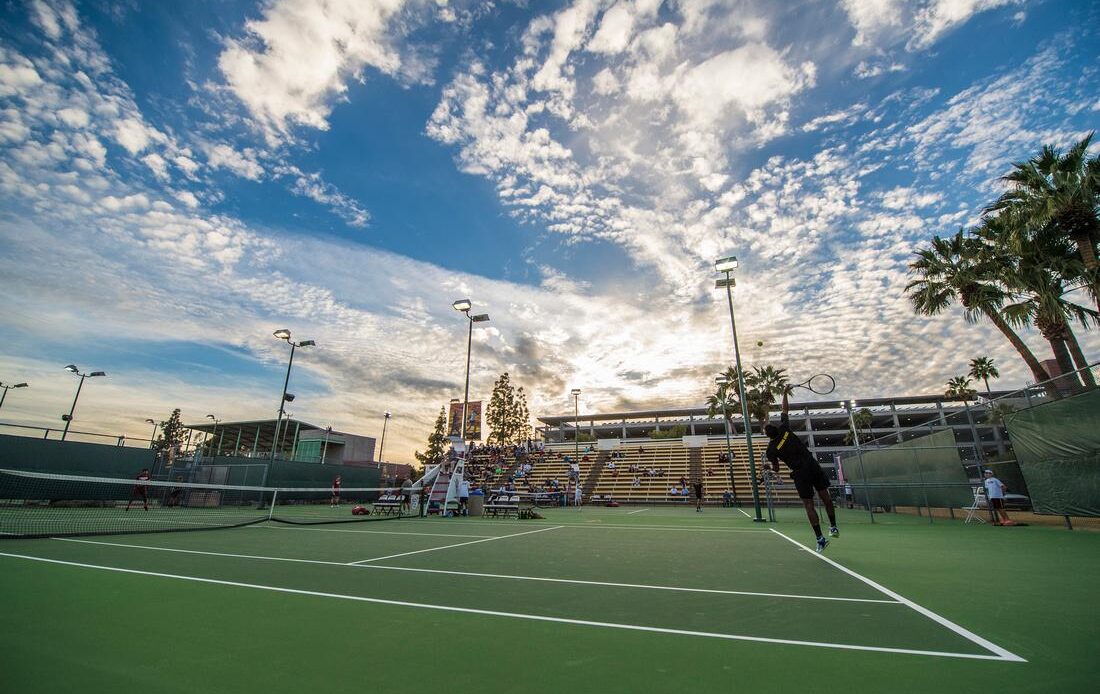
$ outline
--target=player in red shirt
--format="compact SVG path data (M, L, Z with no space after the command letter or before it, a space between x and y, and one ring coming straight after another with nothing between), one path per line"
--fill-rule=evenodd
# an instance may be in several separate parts
M148 503L147 486L138 484L134 486L127 504L126 511L129 511L132 503L135 499L141 497L144 510L149 511ZM136 480L141 481L149 481L151 478L151 473L147 468L143 468L140 473L136 476Z
M332 497L330 503L330 507L337 507L340 501L340 490L342 482L341 476L337 475L334 479L332 485Z

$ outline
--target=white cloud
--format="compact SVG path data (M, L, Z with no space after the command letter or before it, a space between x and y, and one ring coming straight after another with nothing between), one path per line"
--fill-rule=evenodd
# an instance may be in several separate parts
M1020 4L1025 0L920 0L913 2L902 0L842 0L841 4L856 32L853 42L855 46L885 47L904 41L908 50L917 51L926 49L938 41L947 33L968 21L974 15L1008 5Z
M390 34L397 29L391 25L405 4L404 0L334 0L320 4L309 0L275 0L264 7L263 18L246 22L244 38L228 40L218 60L219 68L230 88L270 136L285 137L295 125L327 130L327 119L334 101L346 92L349 81L362 79L364 69L369 67L391 75L399 74L404 66Z
M238 151L226 143L218 143L208 146L206 150L207 162L214 169L225 169L238 176L249 180L258 181L262 179L264 174L264 169L257 160L255 152L249 149Z
M858 31L853 42L857 45L862 45L869 42L881 33L901 26L905 0L842 0L841 5L847 13L852 24Z

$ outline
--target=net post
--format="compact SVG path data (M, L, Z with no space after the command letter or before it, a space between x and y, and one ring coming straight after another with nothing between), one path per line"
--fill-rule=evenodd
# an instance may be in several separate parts
M277 487L273 492L271 502L269 509L268 519L269 521L273 518L273 514L277 498L278 492Z

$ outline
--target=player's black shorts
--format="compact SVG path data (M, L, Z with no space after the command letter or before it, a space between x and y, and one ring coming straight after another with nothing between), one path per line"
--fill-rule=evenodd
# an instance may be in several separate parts
M703 485L700 483L696 483L692 485L694 490L694 494L697 499L703 499Z
M805 499L812 499L816 490L825 490L829 488L830 483L827 477L816 461L806 461L796 469L792 469L791 474L800 498Z

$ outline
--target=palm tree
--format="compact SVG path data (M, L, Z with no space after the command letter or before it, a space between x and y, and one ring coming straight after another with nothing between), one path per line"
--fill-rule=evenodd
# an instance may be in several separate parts
M984 381L987 391L987 395L991 401L992 397L989 382L990 378L999 378L999 373L992 359L984 356L970 360L970 370L968 374L971 378L980 379Z
M746 397L749 407L750 416L757 421L761 430L767 423L770 416L771 407L775 404L777 396L781 396L785 392L790 393L790 388L785 369L778 369L770 364L762 367L753 367L751 372L746 375Z
M957 376L950 379L947 383L947 388L944 395L949 398L961 399L963 402L968 404L969 400L975 396L977 392L970 388L971 380L968 376Z
M869 408L861 408L853 413L852 417L855 427L855 432L850 428L846 435L844 440L845 444L851 444L853 440L863 441L862 433L863 429L868 429L868 440L873 439L873 431L870 429L873 421L873 414Z
M1045 383L1049 376L1033 353L1000 314L999 310L1010 296L996 281L997 267L983 255L983 243L981 239L968 236L961 230L948 239L934 236L929 247L918 251L916 260L910 263L910 274L916 276L905 288L915 312L922 315L937 315L957 301L962 305L966 322L977 323L982 316L991 321L1010 342L1021 356L1031 371L1036 383ZM1054 400L1061 397L1052 384L1044 384L1047 394Z
M706 401L707 413L709 417L716 417L722 414L727 422L731 434L736 432L732 422L734 413L740 412L740 402L738 398L737 375L737 369L731 366L722 374L726 382L719 384L714 394L708 395Z
M987 262L998 269L1001 283L1016 301L1004 307L1002 313L1010 324L1017 326L1035 325L1047 340L1063 374L1069 374L1079 368L1086 387L1095 388L1095 381L1071 326L1072 321L1080 322L1087 330L1090 320L1100 322L1100 313L1070 301L1066 284L1087 273L1068 241L1047 234L1030 235L1020 232L1020 221L1002 215L985 219L974 234L983 241L981 252ZM1079 383L1074 375L1068 381Z
M1093 132L1074 145L1063 155L1052 145L1044 146L1040 154L1025 162L1015 162L1013 171L1002 178L1011 188L985 211L1006 214L1018 222L1018 228L1032 235L1059 238L1073 243L1090 276L1091 291L1100 309L1100 288L1097 283L1099 264L1095 247L1100 237L1100 159L1096 156L1088 157L1088 150Z

